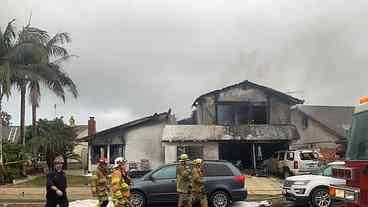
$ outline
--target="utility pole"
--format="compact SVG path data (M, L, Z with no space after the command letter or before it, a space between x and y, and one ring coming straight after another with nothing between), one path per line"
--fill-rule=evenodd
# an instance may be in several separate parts
M58 105L54 104L54 108L55 120L57 116L57 111L56 110L57 106Z
M0 120L0 184L3 184L5 179L4 170L3 153L3 135L2 137L3 125L1 118ZM0 115L1 117L2 107L2 102L3 94L1 90L0 99Z

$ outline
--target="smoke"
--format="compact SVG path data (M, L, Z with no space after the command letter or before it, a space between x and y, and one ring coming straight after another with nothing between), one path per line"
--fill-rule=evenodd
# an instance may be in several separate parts
M66 64L65 69L73 78L78 85L80 92L79 100L70 100L64 105L45 90L42 97L39 117L53 117L52 106L57 102L59 113L65 116L74 115L78 123L86 123L89 115L95 115L100 129L109 127L139 117L172 109L180 119L190 115L191 105L195 98L204 93L242 81L246 79L284 92L299 91L290 95L305 99L307 104L334 105L354 105L359 97L368 94L366 85L368 53L366 45L368 33L368 2L363 0L350 1L344 0L282 0L278 1L264 0L195 0L159 1L139 0L93 2L85 0L77 1L67 0L62 3L53 0L40 2L36 1L19 2L7 0L0 9L0 24L5 25L7 21L15 17L19 26L25 24L32 9L32 23L36 26L40 26L54 33L58 31L66 31L72 33L73 41L70 47L72 53L81 57ZM4 108L11 112L14 118L19 113L18 100L15 94Z

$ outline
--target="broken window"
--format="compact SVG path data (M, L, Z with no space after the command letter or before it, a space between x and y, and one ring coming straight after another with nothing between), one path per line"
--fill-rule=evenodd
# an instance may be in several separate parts
M203 146L199 145L180 145L182 146L177 146L177 157L184 153L188 155L190 160L191 159L203 158Z
M234 112L231 105L218 105L217 108L217 119L218 124L225 125L234 125L235 123L234 116Z
M234 125L255 124L268 124L267 111L267 105L264 103L218 103L217 106L217 124L222 125Z

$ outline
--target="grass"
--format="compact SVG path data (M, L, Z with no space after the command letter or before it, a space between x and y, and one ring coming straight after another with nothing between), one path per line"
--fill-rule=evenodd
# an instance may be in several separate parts
M89 182L88 177L82 176L67 175L67 181L68 187L82 187L86 186ZM27 182L15 185L16 186L21 187L19 186L26 187L44 187L46 184L46 176L41 176L29 181L27 181Z

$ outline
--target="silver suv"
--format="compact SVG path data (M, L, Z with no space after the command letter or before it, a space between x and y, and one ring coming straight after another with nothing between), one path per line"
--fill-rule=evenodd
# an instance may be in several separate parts
M279 151L274 153L272 157L268 161L267 166L269 171L274 174L278 174L283 176L284 178L288 177L292 175L312 174L310 173L320 168L320 164L318 160L319 155L316 151L308 150L287 150L285 151Z
M232 163L225 161L204 161L204 173L205 175L204 180L210 206L217 207L228 207L232 202L245 200L247 196L247 190L245 182L245 177ZM139 179L133 180L133 184L131 188L131 207L143 207L156 205L161 206L165 204L177 204L178 196L176 190L176 169L178 165L177 163L163 165L150 172Z

